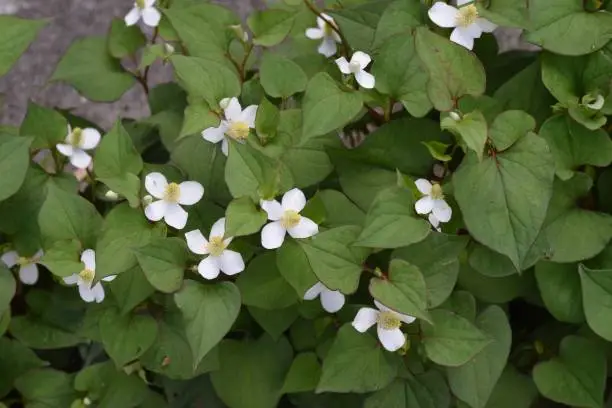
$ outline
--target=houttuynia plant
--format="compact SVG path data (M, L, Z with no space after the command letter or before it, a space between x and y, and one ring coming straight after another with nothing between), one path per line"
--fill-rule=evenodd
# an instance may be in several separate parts
M53 407L408 408L517 408L565 406L595 408L610 406L608 364L612 355L612 145L612 0L464 0L452 1L384 0L279 0L241 22L231 10L202 0L138 0L125 18L113 21L107 36L81 38L71 45L50 79L71 84L85 99L112 102L134 86L147 93L151 116L141 119L119 118L109 130L67 112L30 103L21 127L0 127L0 393L0 406ZM0 75L4 75L47 22L0 16ZM540 50L499 53L493 31L502 26L523 28L523 37ZM154 86L148 77L151 65L170 65L177 81Z

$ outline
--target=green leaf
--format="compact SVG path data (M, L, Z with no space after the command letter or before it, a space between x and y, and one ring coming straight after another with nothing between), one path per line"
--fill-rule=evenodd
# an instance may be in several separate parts
M184 271L186 267L187 253L185 244L183 240L178 238L154 238L144 246L135 249L135 254L139 264L150 284L156 289L165 293L172 293L177 291L182 287Z
M81 94L88 99L98 102L111 102L118 99L135 84L135 78L122 67L119 60L113 59L107 52L106 37L87 37L74 41L57 66L50 81L62 81L71 85Z
M260 11L250 14L247 20L247 24L254 35L253 43L260 46L269 47L276 45L283 41L290 31L294 24L293 13L287 10L271 9L270 10Z
M480 163L474 154L466 157L453 178L454 193L467 226L473 237L490 248L509 257L517 269L521 269L545 219L552 192L552 184L554 176L554 164L549 150L544 141L531 133L518 140L512 147L503 152L487 157ZM526 196L530 197L529 201L524 200Z
M117 368L120 369L127 364L137 359L144 354L155 341L158 333L158 327L156 321L150 316L135 314L121 315L117 309L113 308L109 308L104 313L100 321L100 330L102 342L105 350L114 362Z
M0 398L3 398L13 387L14 381L20 376L33 369L44 366L45 362L39 359L33 351L16 340L9 339L7 336L0 338L0 365L4 368L0 373Z
M356 49L368 52L373 42L377 26L383 12L389 4L390 0L383 0L374 2L353 2L353 5L346 4L350 2L342 2L347 6L330 13L339 27L350 46Z
M267 53L262 58L260 69L260 78L261 84L267 94L276 98L287 98L295 93L302 92L306 89L308 78L300 66L291 60L282 56L277 54Z
M423 335L423 344L427 355L434 363L450 367L456 367L464 365L491 343L492 339L466 319L452 312L443 309L431 310L430 313L433 324L424 323L422 327Z
M278 270L276 263L276 256L274 252L267 252L258 256L251 261L244 272L240 275L236 281L236 285L240 291L242 298L242 303L246 305L253 306L269 310L282 309L297 303L298 299L295 292L292 288L285 280Z
M336 338L323 361L322 374L316 392L353 392L362 393L380 390L390 384L396 376L400 361L397 355L386 352L370 334L357 332L350 324L345 324L339 330Z
M321 366L315 353L311 352L297 354L287 374L283 387L283 393L294 393L307 392L315 390L321 376Z
M353 226L344 226L321 232L311 239L297 240L300 246L304 252L313 271L321 282L331 290L339 290L346 294L356 292L362 270L362 264L369 251L365 249L353 246L361 229Z
M574 406L598 408L603 406L603 397L606 378L606 357L598 345L586 339L576 336L567 336L561 342L559 350L559 356L545 362L538 363L533 370L533 378L540 393L547 398L560 403Z
M353 91L346 91L340 88L337 84L328 74L321 72L313 77L309 82L307 86L303 101L303 123L302 127L303 137L307 138L325 134L341 128L345 125L359 113L362 107L362 97L360 93Z
M448 378L451 389L456 396L467 403L473 408L481 408L485 407L497 382L503 371L510 352L512 333L508 320L504 312L500 307L493 305L484 310L477 318L476 325L493 339L479 354L476 358L459 367L447 367Z
M494 144L496 150L501 151L506 150L523 137L536 129L536 122L533 117L523 111L515 110L510 110L501 113L495 117L491 127L489 136Z
M436 160L444 162L448 162L452 160L452 156L445 153L447 149L450 145L445 143L434 141L428 142L420 142L425 146L426 146L431 156Z
M242 197L234 200L228 205L226 212L226 235L232 237L250 235L258 232L267 220L267 214L256 207L256 206L252 199L248 197Z
M280 118L280 113L279 109L264 97L261 102L257 110L255 126L256 133L263 145L276 136Z
M368 210L363 230L354 245L375 248L398 248L419 242L426 238L431 230L430 224L425 220L418 217L414 211L414 197L408 189L394 187L380 191Z
M184 318L187 338L194 356L192 366L195 368L211 349L227 334L237 317L240 309L240 294L236 286L229 282L225 282L214 284L201 284L194 281L186 281L182 289L173 296Z
M34 137L34 141L31 147L35 149L42 148L54 148L57 143L63 142L67 134L67 128L68 122L60 113L55 110L44 107L30 101L28 104L27 112L19 131L20 135Z
M480 274L491 277L502 277L512 275L518 273L518 272L508 257L492 250L485 246L472 241L468 260L470 266Z
M572 177L575 169L583 165L589 165L605 167L612 163L612 142L606 132L602 128L594 131L586 129L566 115L559 115L550 118L541 127L540 134L547 142L554 156L557 176L565 180Z
M75 240L68 241L59 241L49 248L46 249L40 263L48 269L55 275L61 277L65 277L82 272L84 265L80 260L80 256L82 251L81 244Z
M112 21L108 37L108 51L112 57L120 59L128 56L135 55L138 50L146 45L146 38L138 25L127 26L123 19L116 18Z
M528 13L529 9L527 4L519 3L512 0L493 0L488 3L486 8L482 7L480 3L476 3L480 16L498 25L503 26L526 28L528 28L529 15Z
M15 387L21 394L27 408L63 407L69 407L77 395L72 386L73 376L63 372L48 368L31 370L19 377L15 382Z
M220 369L211 374L211 379L215 390L224 403L232 408L275 408L282 394L282 388L286 374L291 364L293 353L289 342L283 337L275 343L269 336L265 335L256 341L248 341L224 340L220 347L220 360L224 362Z
M332 228L345 225L354 225L358 226L362 225L365 219L365 213L361 210L343 194L336 190L319 190L311 200L320 199L321 202L325 210L325 215L324 224Z
M195 134L199 136L202 131L210 127L217 127L219 124L219 118L204 101L199 102L191 102L185 109L184 114L184 118L179 137L179 141L183 137Z
M530 408L539 394L531 378L520 373L511 365L509 364L505 369L496 385L486 406L488 408Z
M431 320L427 311L426 290L425 280L418 268L403 260L397 259L393 259L390 264L388 275L381 279L377 278L371 278L369 286L369 291L373 298L388 307L401 313L416 317L420 319Z
M578 272L578 266L575 264L563 264L541 261L536 264L535 271L535 276L542 299L547 309L557 320L572 323L582 323L585 319L582 305L583 303L583 297L581 291L580 276Z
M293 324L298 317L298 305L293 305L283 309L269 310L251 306L248 307L248 311L256 322L276 341L280 338L285 331Z
M108 285L113 295L114 299L122 314L128 313L144 301L156 291L148 281L140 267L137 266L122 273Z
M277 251L277 265L278 269L287 282L292 286L296 293L302 297L306 292L310 288L319 280L315 274L311 266L307 255L299 243L295 240L286 240L281 247Z
M488 137L488 130L487 123L484 116L480 111L476 110L466 114L458 120L456 120L448 116L441 120L441 129L450 131L455 134L459 135L468 148L472 149L477 155L479 160L482 160L484 148Z
M6 134L0 134L0 172L3 174L10 174L10 177L3 177L0 181L0 201L4 200L15 194L20 188L24 182L30 161L29 154L29 149L32 139L27 137L17 137Z
M476 320L477 307L476 302L476 298L469 292L461 290L456 290L451 295L440 307L455 313L465 318L471 322L475 322Z
M38 33L47 23L48 21L27 19L23 19L7 15L1 15L0 20L0 77L4 76L12 66L26 50L30 44L36 37Z
M415 28L423 24L421 5L414 3L407 3L401 0L392 2L383 12L376 28L375 38L372 47L377 48L384 44L388 41L393 40L393 37L403 33L410 32Z
M451 400L451 396L445 380L441 373L435 370L431 370L422 374L414 375L409 375L405 378L397 379L385 388L373 394L365 400L364 408L446 408L450 406Z
M584 308L584 313L588 324L591 329L600 336L609 341L612 339L612 330L609 323L612 315L612 270L607 269L603 270L590 269L581 264L578 269L582 288L582 296L578 295L578 301L582 300Z
M16 283L12 273L3 263L0 266L0 314L3 314L5 311L10 309L10 304L15 294L16 287Z
M485 75L483 67L476 56L461 46L453 43L446 39L432 32L426 27L418 27L416 31L416 49L419 57L429 73L430 79L427 86L429 98L437 110L446 111L453 109L456 100L465 95L482 95L485 90Z

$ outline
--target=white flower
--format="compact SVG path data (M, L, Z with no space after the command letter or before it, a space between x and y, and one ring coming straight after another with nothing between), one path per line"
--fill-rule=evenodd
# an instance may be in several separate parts
M104 300L105 294L102 284L99 282L92 286L95 276L96 263L95 256L95 251L91 249L85 249L81 256L81 261L84 265L84 269L79 273L63 278L64 282L69 285L78 285L79 294L84 301L90 303L94 301L99 304ZM115 279L117 275L111 275L101 279L102 281L109 282Z
M294 188L283 195L282 204L275 200L264 201L263 199L260 204L272 222L267 224L262 230L261 235L261 242L263 247L267 249L275 249L281 247L287 231L292 238L307 238L318 234L318 225L307 217L303 217L299 213L305 206L306 202L306 198L301 190Z
M92 160L91 156L84 151L93 149L99 144L101 136L98 130L91 128L84 128L86 129L76 128L72 129L69 124L67 128L68 132L64 142L56 145L58 151L65 156L69 157L71 165L79 169L86 169L91 164Z
M177 229L182 229L186 225L188 214L180 205L192 205L197 203L203 197L204 189L200 183L193 181L186 181L179 184L173 182L168 183L164 175L157 172L147 174L145 178L145 187L148 193L158 200L152 202L145 207L145 214L148 219L152 221L159 221L163 218L166 223L170 226Z
M148 26L153 27L157 27L161 18L161 13L154 7L156 0L136 0L132 9L125 17L124 19L127 26L131 26L135 24L142 18L143 22Z
M418 214L430 214L429 219L430 222L434 228L438 228L440 222L445 223L451 220L452 213L452 209L445 201L441 186L437 183L432 184L427 179L418 179L415 182L417 188L424 196L415 202L415 209Z
M318 282L309 289L307 291L304 295L304 300L313 300L317 297L320 297L321 303L323 307L326 311L330 313L334 313L340 310L343 306L345 302L345 297L340 291L336 290L331 290L322 283Z
M409 324L415 321L415 317L398 313L392 310L375 300L373 301L379 310L367 307L361 308L353 320L352 325L357 331L363 333L375 324L377 325L377 334L380 341L384 348L389 351L395 351L399 349L404 345L406 340L404 335L400 328L402 322Z
M220 103L221 108L224 109L224 119L222 119L219 126L205 129L202 133L203 138L208 141L214 143L222 142L222 151L227 157L228 153L228 141L226 136L231 138L239 142L244 142L247 138L251 129L255 129L255 122L258 105L251 105L243 110L236 96L231 98L224 98Z
M43 251L39 250L31 257L22 257L15 251L10 251L2 255L1 259L9 269L16 265L19 265L18 275L21 282L27 285L33 285L38 281L39 275L37 264L43 255Z
M341 38L335 30L337 26L333 18L326 14L322 13L317 19L317 28L308 28L305 33L305 36L313 40L317 40L321 39L323 40L317 51L326 57L333 56L337 51L337 43L341 43Z
M457 0L458 8L452 6L440 1L436 2L430 9L428 13L430 18L436 25L446 28L454 28L450 36L450 40L470 50L473 48L475 38L480 38L483 32L493 32L498 26L485 19L480 17L477 9L472 0Z
M351 58L350 62L347 61L345 57L340 57L335 61L340 70L344 74L353 74L359 85L364 88L371 89L375 87L375 79L373 75L364 70L371 61L371 57L367 54L360 51L356 51Z
M225 218L221 218L213 224L208 241L199 230L194 230L187 233L185 235L189 249L194 253L200 255L208 255L198 264L198 271L200 275L206 279L210 280L216 278L221 271L227 275L234 275L243 271L245 267L243 259L240 253L227 249L227 246L232 242L233 237L225 237Z

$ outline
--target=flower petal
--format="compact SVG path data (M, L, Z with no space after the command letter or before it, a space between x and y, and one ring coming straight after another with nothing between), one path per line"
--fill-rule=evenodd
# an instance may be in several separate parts
M239 116L239 121L246 123L249 127L250 128L255 128L255 124L256 116L258 108L258 105L251 105L247 107L246 107Z
M405 343L406 339L402 331L398 328L390 330L386 330L378 325L377 330L378 338L385 349L392 352L396 351L402 347Z
M428 13L429 17L434 23L440 27L448 28L457 27L457 18L459 14L458 9L443 2L438 1L429 9Z
M156 8L152 7L148 7L143 10L142 11L142 15L143 21L147 26L152 27L157 27L159 23L161 18L161 14Z
M317 224L313 221L306 217L301 216L298 224L294 227L288 229L287 231L291 237L298 239L307 238L311 237L317 234L319 230Z
M374 300L374 303L377 308L381 311L386 312L394 312L394 311L383 304L376 300Z
M150 204L145 207L145 216L151 221L157 222L161 220L165 216L167 209L167 203L161 199Z
M70 163L75 167L79 169L86 169L91 163L92 159L90 155L84 151L77 148L73 148L73 153L70 157Z
M326 57L330 57L337 53L337 46L336 42L333 38L329 37L324 37L324 38L319 47L318 48L318 52Z
M212 239L212 237L217 236L223 237L225 233L225 217L218 219L213 225L212 225L210 233L209 238Z
M364 69L369 65L371 61L371 57L367 54L361 51L355 51L351 58L351 62L356 63L359 65L360 69Z
M375 86L375 77L371 74L365 71L362 70L358 72L355 75L356 80L361 87L365 89L373 89Z
M260 203L261 208L266 212L268 216L268 220L277 221L281 218L284 212L282 206L278 201L274 200L262 200Z
M226 156L228 156L229 148L229 143L226 137L222 141L221 149L222 153Z
M418 179L414 182L417 188L422 194L427 195L431 194L432 188L432 184L428 180L421 178L422 179Z
M164 217L165 223L174 228L179 230L185 227L188 218L188 214L180 205L176 204L166 204L166 211Z
M399 313L397 313L398 318L403 322L407 324L409 324L415 321L416 319L416 317Z
M95 252L93 249L87 249L82 252L80 259L81 261L85 266L85 268L95 271L96 267Z
M379 312L375 309L366 307L360 309L353 320L352 325L356 330L362 333L366 331L376 323L378 316Z
M306 37L313 40L322 39L324 36L324 30L323 30L319 28L308 28L305 32Z
M286 230L281 225L280 221L275 221L268 224L262 229L261 236L261 242L263 247L267 249L274 249L279 248L282 244L285 238Z
M93 290L88 283L82 283L78 285L78 289L80 297L86 302L89 303L93 302L95 299L95 295L93 291Z
M452 208L443 200L439 199L434 201L432 212L439 221L444 223L450 221L452 214Z
M230 250L225 250L219 257L218 261L221 271L228 275L234 275L241 272L245 269L244 261L240 253Z
M69 285L73 285L77 284L79 278L78 274L74 274L67 277L64 277L62 278L65 284Z
M114 281L117 277L117 275L111 275L101 278L101 280L106 282L110 282Z
M97 284L93 286L91 290L95 299L96 303L100 303L104 300L105 296L104 288L100 282L97 283Z
M334 313L338 311L342 308L345 303L345 296L341 292L336 290L334 291L326 290L321 293L320 300L321 298L321 303L324 309L325 310L330 313Z
M144 0L144 4L145 8L151 7L155 4L156 0Z
M200 230L193 230L186 233L185 236L189 250L192 252L199 255L206 255L209 253L207 248L208 242L201 232Z
M237 121L242 113L242 109L240 103L236 97L232 97L227 104L227 106L224 110L225 117L229 122Z
M434 202L434 200L429 196L425 196L416 201L415 206L415 211L419 214L427 214L431 212L433 208Z
M476 23L483 32L489 33L494 31L498 26L495 24L486 19L482 18L477 18Z
M59 144L56 145L57 150L63 155L66 156L70 157L73 153L73 149L72 145L59 143L61 144Z
M4 253L0 258L5 265L9 268L10 268L17 264L19 257L18 253L15 251L11 251Z
M320 295L323 291L328 289L321 282L317 282L317 283L307 290L303 297L304 300L313 300Z
M473 38L480 38L482 34L482 30L478 24L474 23L466 27L462 28L463 31L464 29L466 33Z
M472 50L474 43L474 37L472 37L467 29L460 27L456 27L452 32L450 38L451 41L466 48L467 49Z
M166 177L162 174L157 172L147 174L145 178L145 187L148 193L154 197L158 199L162 199L164 197L166 188L167 188L168 184Z
M201 261L198 266L198 273L204 278L208 280L214 279L219 276L220 271L218 263L216 257L209 256Z
M79 148L87 150L93 149L100 143L101 135L99 131L93 128L86 128L82 130L81 136L81 140L79 144Z
M182 205L193 205L200 201L204 194L204 188L199 182L193 181L187 181L180 183L180 192L179 196L178 203Z
M345 57L340 57L335 60L335 62L339 69L343 74L349 74L351 73L350 69L349 64Z
M300 189L294 188L294 189L287 191L283 196L281 204L283 211L292 210L298 212L302 211L306 204L306 199L303 193Z
M124 20L127 26L131 26L137 23L140 18L141 14L139 7L135 7L129 11L124 18Z
M212 143L217 143L223 140L227 127L225 124L221 123L219 127L211 127L206 129L201 133L203 138L208 141Z
M440 222L438 218L435 216L433 212L429 214L428 219L433 228L438 229L439 229Z
M39 276L39 272L36 264L32 263L30 264L26 264L21 266L19 270L19 278L21 282L27 285L34 285L37 281Z

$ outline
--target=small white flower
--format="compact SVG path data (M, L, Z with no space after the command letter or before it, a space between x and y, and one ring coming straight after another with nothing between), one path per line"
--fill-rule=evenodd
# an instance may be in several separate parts
M213 224L208 241L199 230L194 230L187 233L185 235L189 249L194 253L200 255L208 255L198 264L198 271L200 275L206 279L210 280L216 278L221 271L227 275L234 275L243 271L245 267L243 259L240 253L226 249L234 237L225 237L225 218L221 218Z
M480 38L483 32L493 32L497 27L497 25L479 16L478 10L471 0L457 0L458 8L452 6L440 1L436 2L430 9L428 13L429 17L436 25L446 28L454 28L450 36L450 40L470 50L473 48L475 38Z
M380 341L385 349L392 352L398 350L404 345L406 340L404 335L400 328L402 322L409 324L415 321L415 317L398 313L392 310L375 300L373 301L379 310L367 307L361 308L353 320L352 325L357 331L363 333L375 324L377 325L377 334Z
M313 40L317 40L321 39L323 40L317 51L326 57L330 57L337 53L337 43L341 43L341 38L335 30L337 26L333 18L326 14L322 13L317 19L317 28L308 28L305 33L306 37Z
M93 302L100 303L104 300L105 296L104 289L101 282L97 282L93 287L92 284L95 278L96 263L95 256L95 251L91 249L85 249L81 255L81 261L84 265L84 269L79 273L63 278L64 282L69 285L77 285L80 296L84 301L89 303ZM115 279L117 275L111 275L101 279L102 281L109 282Z
M163 218L166 223L170 226L177 229L182 229L186 224L188 217L188 213L182 209L181 205L192 205L197 203L203 197L204 189L200 183L193 181L186 181L179 184L173 182L168 183L164 175L157 172L147 174L145 178L145 187L148 193L158 200L152 202L145 207L145 214L148 219L152 221L159 221Z
M415 182L417 188L424 196L415 202L415 211L419 214L430 214L429 219L430 222L434 228L438 228L440 222L445 223L451 220L452 213L452 209L445 201L441 186L437 183L432 184L427 179L418 179Z
M39 275L37 264L43 255L43 250L39 250L31 257L22 257L15 251L10 251L2 255L1 259L9 269L16 265L19 265L18 275L21 282L27 285L33 285L38 281Z
M59 152L65 156L69 157L71 165L79 169L86 169L92 163L92 157L84 150L92 150L99 144L101 137L100 133L97 129L89 128L82 129L80 128L76 128L72 129L69 124L67 130L68 132L64 143L57 144L56 147Z
M125 17L124 19L127 26L131 26L135 24L142 18L143 22L148 26L153 27L157 27L161 18L161 13L154 7L156 0L136 0L132 9Z
M267 249L275 249L281 246L287 233L294 238L307 238L318 234L318 225L310 219L299 214L305 206L306 202L306 198L301 190L294 188L283 195L282 204L275 200L264 201L263 199L260 204L272 222L267 224L262 230L261 235L261 242L263 247Z
M219 126L205 129L202 133L204 139L212 143L222 142L222 151L227 157L229 144L227 138L228 137L242 143L246 140L249 134L250 130L255 128L255 122L258 105L251 105L242 110L240 103L236 97L225 98L219 103L224 112L224 119L222 119Z
M307 291L304 295L304 300L313 300L317 297L320 297L321 302L322 306L326 311L330 313L334 313L338 311L342 308L345 303L345 297L340 291L336 290L331 290L322 283L318 282L309 289Z
M604 97L600 94L593 99L592 97L589 98L593 101L584 105L588 107L589 108L595 110L600 110L604 107L605 101Z
M352 56L350 62L347 61L345 57L337 58L335 62L342 73L347 75L351 74L355 76L355 78L360 86L367 89L372 89L375 85L375 77L371 74L365 71L365 68L371 63L371 57L367 54L357 50Z

